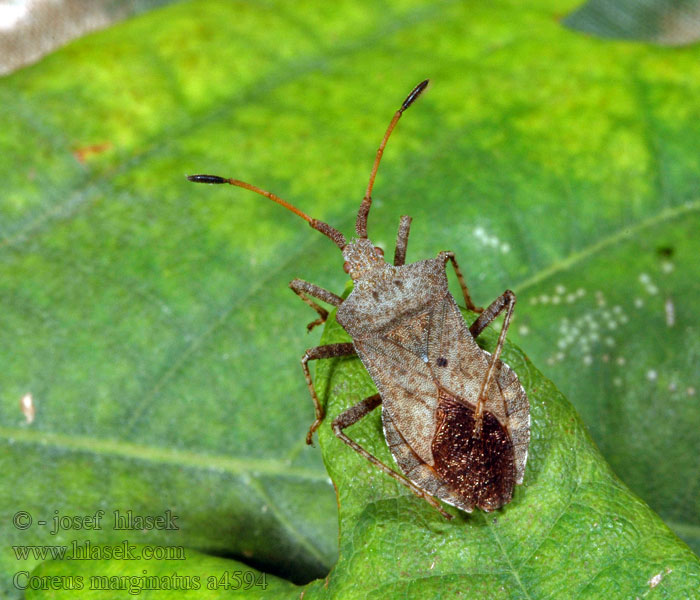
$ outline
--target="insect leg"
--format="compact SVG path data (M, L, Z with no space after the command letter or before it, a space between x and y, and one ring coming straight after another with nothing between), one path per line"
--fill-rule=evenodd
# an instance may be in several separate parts
M312 348L307 350L301 360L302 367L306 381L315 409L315 419L308 432L306 438L306 443L311 445L313 433L320 425L325 415L324 410L319 401L312 381L308 365L308 361L313 360L353 355L356 352L352 343L337 343Z
M410 216L405 215L401 217L398 230L394 258L394 266L401 266L405 264L408 238L412 219Z
M481 387L475 412L475 433L478 434L481 429L483 408L486 400L485 396L494 374L495 367L499 359L511 319L516 300L515 294L511 290L506 290L503 294L494 301L477 319L470 327L470 332L474 338L479 335L485 328L490 323L504 310L507 310L497 343L496 348L491 357L485 377Z
M393 470L363 448L343 432L344 429L356 423L381 404L382 400L380 394L376 394L365 399L359 403L349 408L342 413L333 421L332 426L335 435L354 450L385 473L407 487L415 494L425 500L447 519L451 519L454 517L446 512L435 498L419 488L408 479Z
M439 255L446 263L449 259L453 266L463 293L466 307L470 310L479 313L483 312L483 308L475 306L470 296L465 280L456 260L454 252L450 251L442 251Z
M511 314L516 301L515 293L507 289L505 292L489 305L487 309L483 311L470 327L470 332L475 339L507 306L510 306L509 313L506 318L509 322ZM506 322L504 322L504 329L508 328Z
M331 305L338 306L342 303L343 299L331 292L303 280L295 279L288 285L304 302L318 313L320 318L312 322L307 325L307 330L310 331L316 326L325 323L328 316L328 312L308 297L313 296Z

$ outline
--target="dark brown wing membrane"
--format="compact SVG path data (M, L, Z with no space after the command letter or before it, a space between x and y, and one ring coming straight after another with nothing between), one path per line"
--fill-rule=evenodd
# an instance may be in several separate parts
M483 413L482 428L478 437L474 435L475 420L473 407L466 405L448 394L440 392L437 414L437 428L432 444L435 471L468 503L488 512L499 508L511 500L515 479L515 471L513 446L508 432L489 411Z

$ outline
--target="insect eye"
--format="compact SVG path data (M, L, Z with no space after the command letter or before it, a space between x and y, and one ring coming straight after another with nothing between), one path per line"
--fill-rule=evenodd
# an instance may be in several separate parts
M384 256L384 251L383 249L379 247L375 247L375 253L379 256L383 258Z
M343 270L348 274L350 273L350 263L348 262L344 262L343 266Z

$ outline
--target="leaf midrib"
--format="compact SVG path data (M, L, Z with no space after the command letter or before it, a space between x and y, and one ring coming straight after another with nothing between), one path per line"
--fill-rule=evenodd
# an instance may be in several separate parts
M238 475L244 474L295 477L311 481L329 483L328 475L319 471L296 466L283 464L280 460L266 459L247 457L241 458L185 451L181 449L165 448L128 442L120 440L61 434L20 428L0 427L0 438L10 443L22 443L35 445L44 448L51 446L63 450L142 461L157 464L182 466L208 471L215 471Z
M514 284L519 292L531 288L558 273L564 271L609 247L626 240L643 230L692 212L700 210L700 200L695 200L681 205L665 209L645 219L618 230L580 250L569 255L543 269L538 273L522 281L518 284Z

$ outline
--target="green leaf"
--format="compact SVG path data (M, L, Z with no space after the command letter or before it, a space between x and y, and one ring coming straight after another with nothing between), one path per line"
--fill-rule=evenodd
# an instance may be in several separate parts
M358 359L336 359L320 364L316 380L320 398L327 398L327 417L319 432L326 464L337 488L341 530L340 560L325 582L311 587L320 597L355 598L431 598L436 596L494 598L580 598L691 597L700 586L700 562L643 502L636 498L612 472L590 439L574 409L518 348L507 344L502 359L516 370L531 403L532 439L524 483L517 487L512 503L490 514L476 510L472 515L451 508L456 518L449 523L426 503L374 467L335 437L329 424L339 413L377 391ZM395 465L383 436L379 408L347 431L349 436L387 465ZM324 332L323 343L348 342L347 335L334 320ZM494 350L498 331L491 328L482 334L487 351Z
M118 531L67 531L56 537L38 525L19 531L10 523L19 509L38 519L131 509L138 514L177 513L183 526L176 532L135 532L131 543L172 544L237 558L300 583L324 575L336 561L336 502L318 452L302 443L313 412L297 360L319 337L303 331L312 314L285 286L295 276L338 292L346 280L338 250L292 215L242 190L196 187L182 177L195 171L232 175L263 186L349 234L379 139L398 104L415 83L430 76L434 85L402 120L390 141L378 178L369 229L372 239L391 249L399 214L414 216L409 261L455 250L477 303L486 304L509 287L519 296L512 335L577 407L615 472L687 540L700 549L698 358L700 163L700 49L657 49L586 38L560 26L556 18L574 7L565 1L478 5L403 0L294 6L213 1L170 5L74 43L39 63L0 81L0 146L3 189L0 199L0 463L0 534L7 545L91 542L116 545L124 538ZM41 560L18 561L8 552L0 555L1 593L12 597L11 575ZM18 403L27 392L35 399L36 419L27 425ZM591 320L606 332L590 336Z

